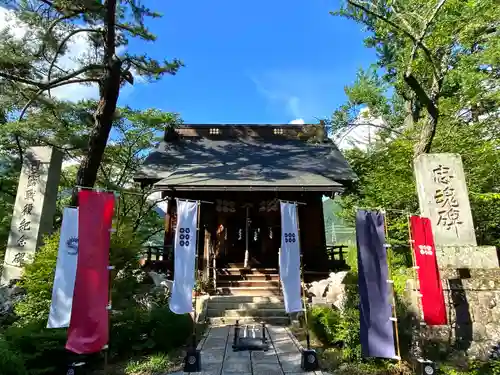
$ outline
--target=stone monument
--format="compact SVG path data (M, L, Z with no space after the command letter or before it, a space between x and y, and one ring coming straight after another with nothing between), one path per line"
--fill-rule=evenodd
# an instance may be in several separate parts
M56 208L56 203L63 156L59 150L44 146L30 147L24 155L23 161L14 208L1 279L1 284L8 284L13 280L19 279L22 274L24 264L32 260L37 249L41 244L43 235L51 232L53 225L53 220Z
M500 331L497 327L500 316L500 272L498 256L494 246L477 246L474 227L462 162L459 154L424 154L417 157L414 163L416 182L421 215L431 220L436 249L436 254L445 296L448 319L448 326L422 327L420 332L424 342L423 348L437 347L441 350L448 350L452 348L469 356L485 358L493 345L500 341ZM418 312L418 284L409 279L408 289L414 310Z

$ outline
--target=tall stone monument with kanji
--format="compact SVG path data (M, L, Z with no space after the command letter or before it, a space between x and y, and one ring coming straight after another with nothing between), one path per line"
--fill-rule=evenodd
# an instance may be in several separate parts
M53 221L55 213L59 182L63 156L59 150L45 146L30 147L24 154L17 192L6 251L2 269L1 284L5 285L21 277L24 264L32 261L35 253L40 245L44 234L50 233L53 227Z
M445 351L451 348L463 352L465 356L473 356L486 357L492 346L500 341L500 332L497 327L500 316L500 274L499 261L495 246L478 246L476 239L467 186L461 157L457 154L424 154L417 157L414 162L414 168L421 216L428 217L431 221L435 243L437 260L444 291L448 318L448 326L423 327L420 331L424 340L423 348L438 345ZM411 299L413 305L418 307L418 285L410 281L410 289L414 292Z

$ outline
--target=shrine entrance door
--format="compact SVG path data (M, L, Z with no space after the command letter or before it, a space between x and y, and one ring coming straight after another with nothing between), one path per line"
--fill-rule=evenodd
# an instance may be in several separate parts
M217 220L218 224L216 232L215 246L217 257L217 267L229 267L238 268L242 267L257 268L278 267L278 251L280 244L280 230L279 209L275 212L268 212L267 209L257 203L234 202L222 201L217 213ZM225 207L223 202L228 202Z

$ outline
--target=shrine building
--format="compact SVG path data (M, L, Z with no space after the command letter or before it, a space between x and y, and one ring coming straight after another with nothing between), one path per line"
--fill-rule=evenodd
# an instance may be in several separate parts
M176 221L175 197L201 201L198 247L198 267L206 281L213 285L213 293L230 294L268 293L277 285L254 282L248 275L254 270L272 275L277 275L281 231L280 226L280 200L301 202L298 206L300 243L303 256L303 268L309 280L326 276L338 266L326 242L322 200L323 196L331 197L341 192L356 176L335 144L325 136L322 125L185 125L165 132L164 140L148 156L134 179L144 186L152 186L156 190L160 190L169 203L165 221L164 259L170 259L168 267L173 268L172 253Z

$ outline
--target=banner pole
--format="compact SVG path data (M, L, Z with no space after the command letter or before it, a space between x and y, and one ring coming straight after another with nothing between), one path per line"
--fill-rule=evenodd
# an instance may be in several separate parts
M425 323L423 323L423 310L422 306L420 285L417 273L418 268L416 261L415 251L414 246L414 241L412 236L410 215L408 215L407 218L408 231L410 252L412 256L412 262L413 274L415 289L417 296L417 329L417 341L419 346L416 354L420 357L422 356L423 340L421 332L421 325Z
M391 265L392 257L392 253L390 244L388 242L388 228L386 211L382 208L381 211L384 215L384 221L385 243L386 249L388 256L388 269L390 280L391 285L392 283L392 309L394 328L396 347L397 360L401 361L400 345L399 340L398 323L396 307L396 301L395 294L394 281L392 278L392 269Z
M198 281L198 249L200 229L200 202L198 199L197 204L197 222L196 235L195 258L195 286ZM197 291L195 291L194 301L193 318L193 327L192 342L193 350L196 350L196 341L197 327L196 329L197 321Z
M108 373L109 338L111 331L111 324L112 302L112 290L113 274L114 266L110 265L108 266L109 274L108 297L108 343L105 347L104 354L104 374L107 375ZM116 233L118 236L120 217L119 219L120 211L120 193L115 191L113 193L116 200L117 201L115 214L116 224L115 229L111 229L110 233Z
M303 263L303 255L302 246L300 246L300 230L299 215L298 206L297 202L292 202L296 204L295 205L297 229L298 238L300 250L300 255L301 285L304 308L304 320L306 332L306 337L307 349L310 350L310 336L308 322L308 317L307 302L305 290L304 274Z

